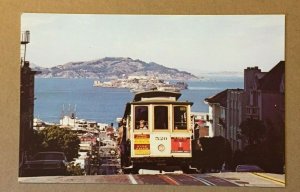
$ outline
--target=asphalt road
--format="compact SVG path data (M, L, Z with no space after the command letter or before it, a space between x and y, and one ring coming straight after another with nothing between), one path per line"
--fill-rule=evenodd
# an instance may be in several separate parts
M21 183L107 183L130 184L141 184L174 185L182 185L205 186L244 186L251 187L249 186L262 187L285 187L285 175L262 173L244 173L226 172L224 173L194 174L169 173L159 174L116 175L100 175L78 176L54 176L32 177L21 177L17 180Z

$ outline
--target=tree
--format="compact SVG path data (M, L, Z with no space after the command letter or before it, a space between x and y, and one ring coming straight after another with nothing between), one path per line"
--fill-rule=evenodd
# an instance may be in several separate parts
M84 173L83 168L82 170L79 163L75 164L76 163L73 162L69 163L69 164L67 168L67 171L68 175L74 176L78 175L82 175L84 174L83 171Z
M240 127L242 135L246 136L246 137L248 140L250 145L254 144L261 143L261 140L265 137L266 129L264 124L263 121L255 119L247 119L241 123Z
M245 147L242 153L242 157L243 163L248 164L255 164L259 166L267 172L272 173L283 173L284 161L285 161L284 156L284 133L283 124L279 122L273 123L267 119L266 122L267 133L264 140L260 143L252 144Z
M36 153L43 150L42 144L43 140L42 142L42 138L41 136L37 130L33 130L31 134L31 137L29 143L29 147L27 152L28 157L35 155Z
M246 164L245 161L244 152L238 149L238 150L235 151L233 155L232 160L231 169L233 170L235 169L237 165Z
M266 145L268 152L266 155L268 156L268 164L267 164L265 169L271 172L278 173L282 173L284 172L283 168L285 163L285 142L284 125L284 121L278 118L276 122L272 122L269 120L266 121L268 133L264 144Z
M49 126L51 127L46 128L39 132L42 142L41 141L42 150L45 151L59 151L64 152L66 156L68 161L72 161L74 158L78 157L79 146L80 140L77 135L70 130L71 129L60 128L57 126Z
M220 136L215 136L217 137L207 138L204 137L199 139L203 150L193 151L193 166L195 166L200 169L208 171L212 169L217 170L221 170L222 166L224 162L228 165L231 163L231 156L232 152L231 149L230 144L225 138Z

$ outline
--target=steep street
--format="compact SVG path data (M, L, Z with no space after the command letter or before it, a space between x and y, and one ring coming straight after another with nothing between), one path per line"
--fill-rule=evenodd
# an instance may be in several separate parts
M228 186L235 187L233 186L258 187L285 187L285 175L262 173L244 173L226 172L224 173L194 174L166 173L168 174L152 174L120 175L106 175L73 176L57 176L35 177L22 177L17 180L21 183L100 183L104 184L107 183L130 184L149 184L172 185L186 185L193 186L191 185L202 186Z

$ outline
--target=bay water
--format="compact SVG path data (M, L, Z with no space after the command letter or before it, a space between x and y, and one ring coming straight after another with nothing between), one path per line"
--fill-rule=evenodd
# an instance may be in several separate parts
M93 79L74 79L52 78L35 78L35 97L34 116L44 121L54 123L58 123L62 115L70 115L73 111L79 119L84 119L94 121L101 123L112 123L116 124L116 118L123 116L125 109L126 103L132 101L134 94L127 89L93 87ZM181 91L182 95L178 100L185 101L189 101L194 103L192 107L192 112L208 112L208 105L204 103L204 99L212 96L226 89L237 88L243 88L243 77L225 79L220 77L215 79L187 81L189 88L186 90Z

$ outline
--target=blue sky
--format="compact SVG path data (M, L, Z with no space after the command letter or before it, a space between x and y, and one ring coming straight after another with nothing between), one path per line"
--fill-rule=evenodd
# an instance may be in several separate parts
M258 66L264 71L268 71L280 61L284 60L285 34L285 15L211 16L192 15L186 16L172 15L136 15L64 14L34 14L24 13L21 18L21 31L29 30L31 34L31 41L28 45L26 59L35 64L45 67L51 67L73 61L85 61L99 59L105 57L129 57L147 62L155 62L167 66L190 72L197 75L203 72L209 72L232 71L241 72L248 66Z

